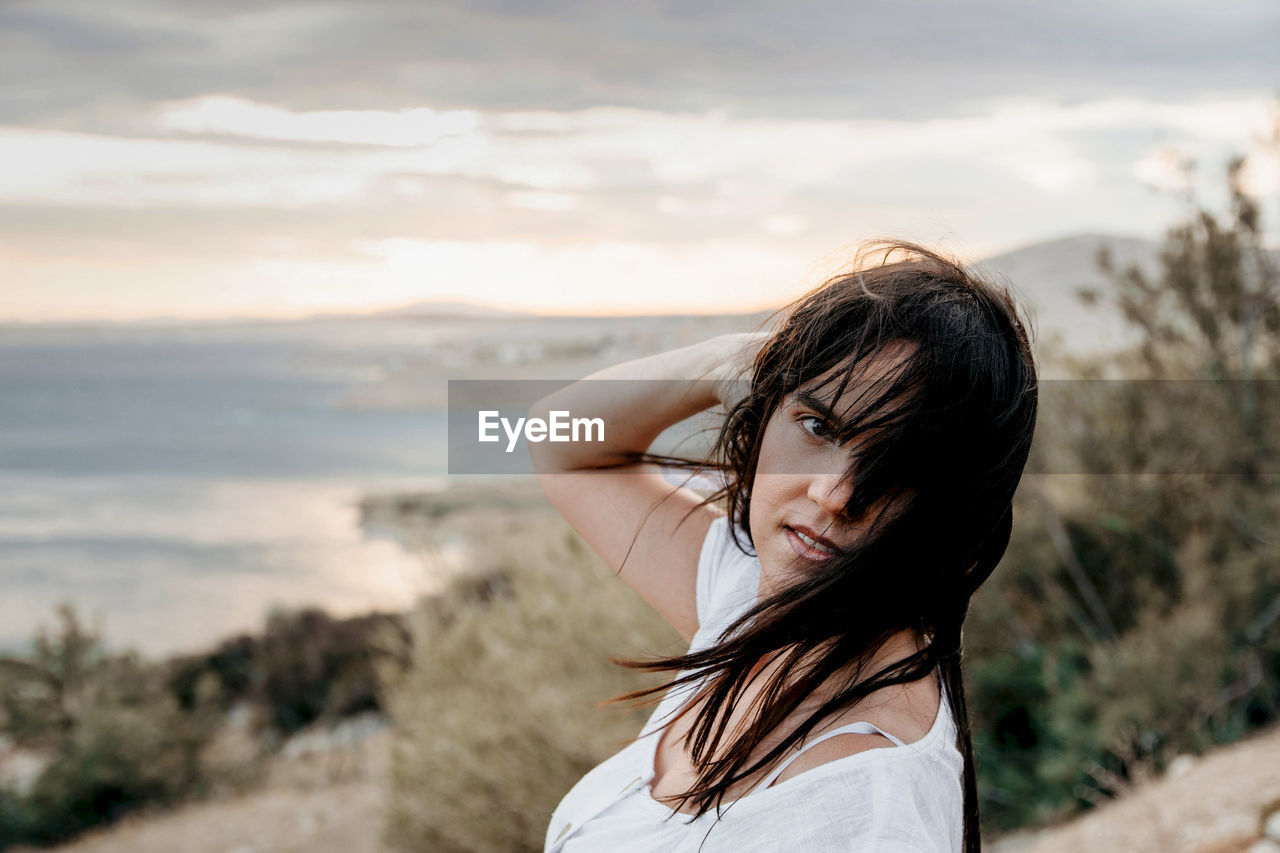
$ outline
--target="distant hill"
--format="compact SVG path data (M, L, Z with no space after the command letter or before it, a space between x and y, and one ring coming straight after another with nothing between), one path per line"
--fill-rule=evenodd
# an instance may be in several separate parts
M1031 312L1036 338L1041 345L1056 340L1067 353L1110 351L1132 342L1132 335L1115 306L1113 286L1097 270L1096 258L1099 247L1108 244L1119 267L1135 264L1154 270L1159 249L1157 241L1136 238L1093 234L1075 236L1034 244L980 261L979 270L1010 281ZM318 313L302 318L214 318L199 320L164 318L125 322L0 324L6 335L65 333L71 335L118 333L131 334L139 330L198 329L208 333L271 335L313 334L319 330L343 329L363 340L384 341L387 325L404 326L409 339L416 339L415 326L460 320L472 324L498 326L510 322L504 333L510 335L519 324L522 337L548 338L581 336L584 327L636 328L658 326L665 328L679 320L703 315L621 316L593 317L542 315L453 300L428 300L370 313L341 311ZM1101 297L1096 306L1085 305L1076 295L1081 288L1095 289ZM746 316L744 328L753 327L766 313L717 317Z
M363 317L384 317L402 319L440 319L444 318L461 319L523 319L538 316L530 313L453 300L431 300L416 302L408 305L361 315Z
M980 270L1007 278L1030 309L1040 342L1059 336L1064 349L1071 352L1106 351L1131 343L1134 338L1116 307L1113 286L1097 268L1097 253L1104 244L1111 249L1113 261L1119 269L1134 265L1155 272L1160 244L1156 241L1138 238L1101 235L1081 235L1031 245L986 259L978 264ZM1101 297L1096 305L1090 306L1083 303L1076 294L1083 288L1095 289Z

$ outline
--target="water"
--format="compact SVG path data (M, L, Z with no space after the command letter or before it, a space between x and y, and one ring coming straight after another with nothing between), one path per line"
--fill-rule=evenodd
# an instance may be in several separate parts
M419 560L395 542L361 529L357 501L368 491L393 492L440 487L445 467L445 419L442 411L372 409L351 405L352 391L378 381L405 352L428 352L440 342L421 329L412 337L330 323L212 329L0 329L0 648L21 648L39 623L51 623L55 605L64 600L97 617L110 643L154 654L197 648L231 632L257 627L272 606L322 605L339 614L405 606L424 589Z

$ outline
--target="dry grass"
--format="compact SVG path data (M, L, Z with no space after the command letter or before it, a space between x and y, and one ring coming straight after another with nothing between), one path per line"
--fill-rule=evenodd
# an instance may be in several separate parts
M602 709L598 704L643 683L637 674L609 663L608 656L646 656L683 651L675 633L604 566L563 522L549 512L524 516L523 529L486 542L479 550L476 572L418 608L409 620L414 640L410 670L393 681L389 706L398 736L392 759L386 840L393 850L422 851L540 850L549 816L560 798L587 770L617 750L640 730L645 713L617 707Z

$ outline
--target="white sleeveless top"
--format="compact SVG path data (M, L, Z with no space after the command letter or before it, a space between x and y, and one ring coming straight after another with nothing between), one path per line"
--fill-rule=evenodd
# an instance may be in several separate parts
M769 788L785 766L776 769L749 794L725 805L718 819L714 809L695 820L652 799L655 753L662 725L694 688L668 691L635 741L584 776L555 809L546 836L545 853L696 853L742 853L884 851L911 853L958 853L962 848L963 820L962 757L956 745L956 730L944 692L934 722L926 736L909 744L869 723L860 722L834 729L808 741L800 751L842 733L880 733L895 743L895 747L870 749L817 766ZM697 578L698 629L690 650L711 646L732 622L756 601L760 560L739 550L730 536L727 518L712 521L700 555Z

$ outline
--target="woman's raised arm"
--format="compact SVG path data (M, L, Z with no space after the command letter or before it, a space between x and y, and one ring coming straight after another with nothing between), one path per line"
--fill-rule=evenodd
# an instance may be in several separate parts
M629 463L629 454L646 451L660 433L673 424L730 399L737 391L736 379L748 373L765 333L723 335L697 344L616 365L593 374L535 403L529 415L549 422L552 411L603 419L604 441L542 442L529 445L541 486L552 504L617 573L688 639L697 631L696 590L697 561L710 522L720 514L690 489L669 485L655 465Z

